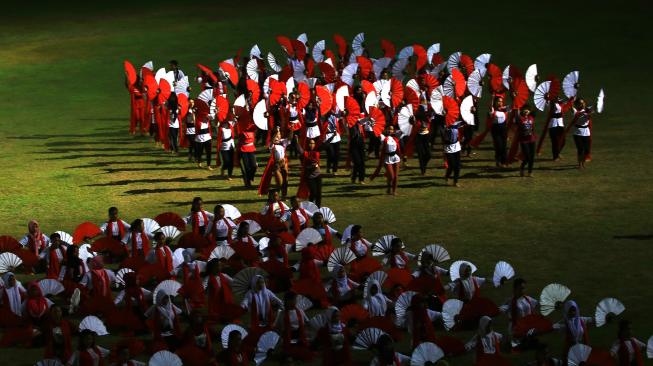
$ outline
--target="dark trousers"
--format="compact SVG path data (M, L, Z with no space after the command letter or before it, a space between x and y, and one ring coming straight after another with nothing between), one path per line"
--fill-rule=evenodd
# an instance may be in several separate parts
M466 125L463 129L463 144L462 148L466 153L467 156L471 153L471 147L470 143L473 138L474 130L475 132L474 127L476 127L476 125L472 126Z
M234 149L232 148L228 150L221 150L220 153L221 158L222 162L222 171L227 170L228 174L228 176L232 176L234 163Z
M254 152L241 152L240 155L242 165L243 177L246 186L249 186L254 179L256 172L256 157Z
M522 171L528 165L528 173L532 173L535 155L535 142L530 142L528 143L520 143L521 147L523 158L520 168Z
M340 155L340 142L336 143L329 143L327 146L327 171L337 172Z
M375 157L377 158L379 157L380 143L380 138L376 136L373 132L369 131L370 132L366 132L366 137L368 140L368 154L372 153L373 152Z
M170 146L171 151L178 152L178 146L179 128L175 128L169 127L168 135Z
M453 173L454 184L458 182L460 172L461 164L461 156L460 151L453 153L446 153L447 169L445 177L448 179L450 178L452 173Z
M353 183L357 179L360 181L364 181L365 177L365 158L364 147L362 143L358 144L350 144L350 153L352 165L352 172L351 179Z
M188 141L188 157L190 158L194 158L196 153L195 154L196 149L195 134L187 134L186 137Z
M561 151L564 146L564 142L562 138L565 132L563 127L554 127L549 129L549 133L551 141L552 155L553 160L558 159Z
M425 135L417 134L415 142L416 151L417 151L420 169L421 173L424 174L426 173L427 165L431 158L431 152L430 139L429 135Z
M579 161L585 161L586 156L589 154L590 150L590 137L588 136L581 136L575 135L573 136L577 151L577 154Z
M311 201L319 207L321 206L322 186L322 178L319 174L317 177L312 178L308 178L307 181L309 189L309 201Z
M211 162L212 148L212 140L207 140L209 141L201 142L197 142L196 145L196 158L197 162L201 162L202 154L205 153L207 166L210 166Z
M495 162L498 164L505 164L507 159L507 137L506 124L504 123L500 124L496 123L492 125L491 132L493 140L495 153Z

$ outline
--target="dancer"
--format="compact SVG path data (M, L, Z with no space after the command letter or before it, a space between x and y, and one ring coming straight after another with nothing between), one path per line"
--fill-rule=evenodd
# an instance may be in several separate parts
M458 181L459 180L461 165L461 156L460 158L461 147L459 139L459 128L465 123L462 121L459 121L447 126L443 131L442 137L447 166L445 177L445 184L449 185L449 180L453 173L453 186L457 187L461 187Z
M379 163L375 171L370 178L370 182L378 175L382 165L385 166L387 182L386 194L395 196L398 183L398 178L401 160L401 151L399 141L394 135L394 128L392 125L388 125L385 130L386 135L381 137L382 144L381 151L379 158Z
M108 221L102 224L101 229L104 232L105 236L110 237L116 240L122 240L127 233L130 228L129 224L119 218L119 211L117 207L110 207L108 210Z
M590 156L592 119L591 117L592 109L586 106L586 102L582 99L577 99L575 103L576 112L572 122L567 129L574 128L574 132L573 136L577 151L578 169L584 169L586 161L591 158Z
M522 161L520 167L520 176L524 176L526 165L528 168L526 177L532 177L532 173L535 156L535 142L537 138L534 131L535 131L534 118L530 113L530 109L528 105L524 105L520 111L520 115L517 121L518 133L518 137L521 148L522 156Z

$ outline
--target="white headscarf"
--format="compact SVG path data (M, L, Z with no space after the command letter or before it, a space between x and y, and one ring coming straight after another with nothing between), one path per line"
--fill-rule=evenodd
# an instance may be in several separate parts
M174 329L174 321L176 313L175 308L170 297L164 291L159 291L156 296L157 306L158 311L164 323L164 327L168 329ZM163 306L163 300L168 296L168 302Z
M16 276L11 272L7 272L1 277L4 283L5 289L9 304L8 304L12 312L20 317L22 314L22 302L21 292L26 292L18 280L16 280L15 285L9 288L10 279Z
M250 291L251 301L256 303L257 312L258 312L257 316L261 319L267 321L268 314L267 310L271 305L270 301L270 297L264 280L263 282L262 289L258 291L256 289L257 283L259 279L265 279L260 275L256 275L252 277L250 285Z
M349 292L351 289L349 284L349 280L345 269L344 276L340 279L339 274L340 270L344 268L341 264L336 264L332 273L338 290L340 295L342 296Z
M387 305L386 298L382 292L381 287L378 281L374 279L369 279L370 283L368 285L368 291L366 294L367 309L371 316L385 316L387 309ZM371 290L375 285L378 291L375 295L371 295Z

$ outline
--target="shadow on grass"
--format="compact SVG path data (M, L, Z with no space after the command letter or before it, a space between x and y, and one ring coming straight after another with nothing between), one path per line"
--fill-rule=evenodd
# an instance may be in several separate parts
M7 139L22 140L39 140L55 138L83 138L106 137L111 137L123 135L125 134L120 131L115 130L112 132L102 132L83 134L41 134L17 136L8 136Z
M82 185L84 187L96 187L115 186L119 186L132 184L137 183L183 183L198 182L202 182L210 180L210 178L196 178L180 177L175 178L170 178L148 179L142 179L122 180L109 182L105 183L101 183Z
M151 164L159 166L160 165L172 165L183 164L185 161L176 161L154 160L148 160L146 161L105 161L90 163L82 165L72 166L66 167L63 169L78 169L89 168L106 167L116 165Z
M649 235L641 235L643 234L637 235L638 234L634 235L617 235L613 236L613 239L633 240L653 240L653 234Z
M239 204L248 204L258 202L263 206L265 200L261 197L255 197L250 199L240 199L218 200L203 200L203 204L208 205L214 205L227 203L236 205ZM170 206L182 207L184 206L191 207L191 198L187 201L173 201L165 202L165 205ZM251 189L254 190L254 188Z
M114 151L119 152L123 151L142 152L148 152L152 149L145 147L131 147L121 146L119 147L88 147L80 148L76 147L66 148L50 148L46 151L38 153L43 154L59 154L71 152L84 152L107 151Z

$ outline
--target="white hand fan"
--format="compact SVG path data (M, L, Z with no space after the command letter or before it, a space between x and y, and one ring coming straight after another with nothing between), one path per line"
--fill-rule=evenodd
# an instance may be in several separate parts
M490 62L491 56L492 55L488 53L484 53L480 55L474 60L474 66L475 70L479 70L479 72L481 76L485 76L485 75L487 71L487 66Z
M81 299L81 292L79 288L76 288L73 292L70 299L70 303L69 314L71 314L74 312L74 308L78 307Z
M462 53L460 52L455 52L451 54L447 60L447 68L449 72L450 74L454 68L459 68L460 60Z
M327 266L328 271L331 273L336 265L341 265L343 266L353 261L356 257L353 251L346 247L339 247L334 250L331 254L328 259Z
M358 70L358 63L354 62L355 63L351 63L345 67L342 71L340 78L343 82L350 86L350 87L353 86L353 78L357 72Z
M462 100L460 107L460 113L463 119L467 124L471 125L475 125L474 114L471 109L474 107L473 95L469 95Z
M400 327L403 327L406 320L406 313L408 308L410 307L413 296L418 293L414 291L406 291L401 294L395 303L395 324Z
M236 106L245 108L246 104L245 94L241 94L234 102L233 104L234 108Z
M456 321L456 317L461 311L463 307L463 302L457 299L448 299L443 305L442 312L442 316L444 325L447 330L451 330L455 325Z
M238 272L233 278L231 285L234 292L240 295L244 295L251 287L251 281L254 276L260 275L265 277L266 272L259 268L255 267L247 267Z
M313 60L317 63L323 62L324 60L325 40L319 40L313 47L312 54Z
M365 109L368 114L370 113L370 109L371 107L375 107L375 109L378 105L378 98L375 92L369 92L366 97L365 100Z
M266 131L268 130L268 121L264 114L267 112L267 103L265 99L260 99L256 105L253 112L253 119L256 126L260 129Z
M166 72L165 68L161 68L157 70L154 77L155 77L155 81L159 84L161 79L166 79Z
M395 62L392 67L392 73L394 78L401 81L404 79L404 70L408 64L409 63L409 59L405 58L406 59L400 59L396 61Z
M234 206L230 204L221 204L225 211L225 217L227 217L233 220L238 219L241 215L240 211Z
M550 89L551 81L545 81L537 86L533 96L533 99L536 106L540 111L544 111L545 107L546 107L547 103L546 97Z
M147 235L151 237L155 231L159 230L160 229L160 225L154 220L149 218L143 218L142 221L143 221L143 225L144 231Z
M268 356L268 352L269 352L275 349L279 341L280 337L276 332L272 331L267 331L261 335L257 343L256 350L254 358L256 365L259 365L265 361Z
M597 99L597 111L598 113L602 113L604 109L604 92L601 88L598 96Z
M308 42L308 38L306 33L301 33L303 34L298 35L297 40L298 40L304 44L304 46L306 46Z
M378 95L380 95L385 85L386 84L390 83L389 80L383 79L381 79L374 82L373 85Z
M364 33L360 33L356 35L352 41L352 49L356 56L359 56L363 54L364 49L363 44L365 40L365 36Z
M440 115L444 115L443 98L444 91L442 86L438 86L431 92L430 101L431 106L436 114Z
M369 350L376 346L378 340L382 335L386 335L388 334L378 328L370 327L372 328L367 328L360 332L356 338L354 343L353 348L359 350Z
M445 248L440 245L436 244L431 244L423 248L418 255L417 261L420 266L421 264L422 256L426 253L431 254L436 263L441 263L450 260L450 256L448 252Z
M234 331L238 331L241 335L241 339L243 339L247 336L248 332L242 327L240 325L234 324L227 324L223 329L221 333L221 340L223 349L228 349L229 334Z
M648 339L647 344L646 353L648 358L650 359L653 358L653 336L652 336Z
M418 96L421 92L419 86L419 85L415 79L411 79L406 83L406 87L413 89L416 93Z
M317 331L322 328L328 324L329 318L327 314L324 313L320 313L310 319L309 324L311 328L315 331Z
M427 57L429 64L431 64L433 59L433 56L436 54L440 53L440 43L433 43L427 50Z
M149 61L145 63L142 67L142 68L146 68L150 70L151 71L153 71L153 62L151 61Z
M562 83L562 88L564 93L567 98L571 98L577 95L579 83L579 71L572 71L565 76Z
M250 50L250 54L249 52L250 58L254 58L255 57L261 59L261 51L258 45L256 43Z
M128 273L130 273L135 272L130 268L121 268L116 274L116 283L121 286L124 286L125 284L124 276Z
M460 278L460 273L459 273L461 265L466 264L470 266L471 268L471 273L473 274L477 270L476 266L472 263L468 261L463 260L459 260L452 263L449 270L449 274L452 281L454 281Z
M410 136L412 130L412 126L411 122L413 115L414 117L412 106L406 105L400 109L398 116L398 124L401 131L405 136Z
M397 56L398 60L407 59L410 57L414 54L414 50L413 46L406 46L401 50Z
M341 244L344 245L348 243L351 238L351 231L354 225L353 224L349 224L344 230L342 234L341 240Z
M375 242L372 248L372 252L373 256L379 256L386 255L390 253L391 247L391 241L397 236L393 235L384 235Z
M625 306L616 298L605 298L598 303L596 309L595 314L595 318L596 326L600 327L606 324L610 317L613 316L619 315L625 310Z
M248 76L251 80L253 80L258 83L259 76L258 71L258 61L256 58L252 58L248 62L246 66L246 72Z
M323 240L321 235L316 229L308 227L302 230L298 235L296 239L296 250L299 251L306 247L310 244L317 244Z
M306 80L305 67L304 63L302 61L298 60L292 60L291 62L293 66L293 77L296 83L302 82Z
M335 222L336 222L336 217L332 210L328 207L320 207L318 211L322 213L324 220L327 224L331 224Z
M449 75L445 80L442 87L443 87L443 92L445 96L448 96L454 98L455 94L455 84L452 75Z
M273 79L278 80L278 74L272 74L265 79L263 87L263 91L265 95L269 95L270 93L270 89L269 85L270 83L270 79Z
M373 70L377 79L380 79L381 75L381 74L390 64L392 60L387 57L383 57L373 61ZM378 94L378 89L377 92Z
M584 365L588 359L591 353L592 348L586 345L582 344L576 344L570 348L567 356L568 358L568 366L577 366Z
M261 229L261 227L259 223L253 220L244 220L243 222L247 222L249 225L249 229L248 233L249 235L253 235L260 231ZM233 230L234 233L237 233L238 230ZM239 227L242 223L242 221L238 226Z
M310 309L313 305L312 301L306 297L302 295L297 295L296 300L296 307L301 310L306 311Z
M380 93L380 98L383 103L390 108L391 104L391 82L386 82L388 83L384 83L382 89Z
M57 359L45 359L36 363L35 366L64 366L64 364Z
M350 95L349 94L348 86L344 85L339 87L336 91L336 95L335 95L337 107L341 110L339 111L345 111L345 97Z
M174 71L171 70L171 71L166 72L164 79L167 81L168 81L169 85L172 86L174 85L175 81Z
M85 263L90 258L94 257L95 253L91 251L91 245L87 243L85 243L79 247L79 258Z
M356 59L357 55L353 52L352 52L349 57L349 59L347 63L348 64L356 63L357 60Z
M85 317L79 324L79 331L88 330L93 332L99 336L109 335L104 324L98 317L91 315Z
M164 280L157 285L153 292L153 303L156 304L157 295L160 291L167 295L173 297L177 295L179 290L182 285L178 282L174 280Z
M510 65L509 65L503 70L502 77L502 82L505 89L510 90L510 84L509 84L511 80L510 73Z
M483 85L482 78L483 77L479 69L475 69L469 76L467 80L467 87L470 93L477 98L481 98L482 94Z
M376 271L374 272L368 276L368 278L365 283L363 292L366 299L369 295L370 291L370 285L371 287L373 281L379 282L378 283L381 287L389 275L383 271ZM383 289L379 288L379 292Z
M267 59L267 61L272 70L273 70L278 73L279 72L283 69L282 68L280 65L278 65L274 55L270 52L268 52Z
M173 267L176 268L185 262L186 262L186 257L190 257L187 253L185 248L178 248L173 251L172 260Z
M543 315L548 315L551 313L564 302L571 293L570 289L563 285L555 283L546 286L542 291L540 297L540 310Z
M515 272L512 266L508 263L504 261L500 261L496 263L494 272L493 277L493 283L495 287L499 287L504 281L511 279L515 276Z
M538 77L537 79L538 74L537 65L535 64L531 64L526 71L525 76L525 80L529 89L531 92L535 92L537 85Z
M9 252L4 253L0 254L0 274L8 272L12 272L18 267L22 264L22 260L18 256L13 253Z
M317 85L318 79L314 77L310 77L312 78L308 78L307 81L308 84L310 89L314 89Z
M180 95L180 94L184 94L189 97L188 87L189 89L189 81L188 76L184 76L179 80L175 83L174 90L175 94Z
M183 366L183 363L179 356L169 351L165 350L161 350L152 355L148 362L148 366Z
M202 101L204 102L208 105L210 105L214 98L213 93L213 89L207 89L203 91L198 95L197 99Z
M300 208L301 208L308 212L311 216L320 209L319 208L315 203L314 203L310 201L302 201L300 204Z
M177 227L170 225L159 228L161 229L159 230L164 234L166 238L169 238L174 239L180 235L181 235L181 232Z
M435 344L431 342L425 342L418 345L414 350L411 357L410 364L412 366L423 366L427 364L427 363L434 364L445 356L444 351L439 347Z
M43 279L38 283L44 296L53 295L58 295L64 291L64 287L62 283L55 279Z
M59 234L60 238L60 240L69 245L73 245L73 240L72 236L68 233L63 231L57 231L54 233Z
M208 259L209 261L215 258L219 259L228 259L235 254L235 252L230 246L222 245L221 246L217 246L211 253Z

